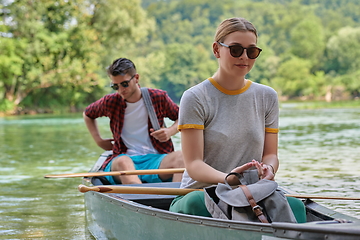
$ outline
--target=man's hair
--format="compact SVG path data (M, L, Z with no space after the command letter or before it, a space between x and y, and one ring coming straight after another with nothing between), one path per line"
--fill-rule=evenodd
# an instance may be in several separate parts
M114 60L112 64L107 68L107 74L112 76L125 75L127 74L132 75L136 74L136 68L134 64L131 60L124 58L121 58Z

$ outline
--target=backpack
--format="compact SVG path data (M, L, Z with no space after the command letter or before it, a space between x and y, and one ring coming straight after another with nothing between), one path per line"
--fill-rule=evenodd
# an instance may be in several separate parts
M208 187L204 188L205 198L205 204L210 214L215 218L243 221L261 222L263 223L280 222L285 222L296 223L296 220L292 211L283 192L278 189L278 184L274 181L263 179L259 180L257 170L248 170L240 174L238 173L229 173L225 179L225 184L221 183ZM226 180L229 175L234 175L238 177L241 185L235 186L230 186Z

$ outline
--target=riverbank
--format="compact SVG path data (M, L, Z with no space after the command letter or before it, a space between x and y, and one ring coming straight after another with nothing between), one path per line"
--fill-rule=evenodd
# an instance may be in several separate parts
M28 115L47 114L60 114L75 113L82 112L85 108L87 106L82 106L84 107L58 107L54 109L48 108L35 108L37 109L29 108L22 108L20 107L15 110L11 111L3 112L0 111L0 117L11 116L24 115Z
M280 101L280 108L306 109L313 109L336 108L356 108L360 107L360 98L355 100L347 101L335 101L331 102L321 101ZM39 108L35 109L27 108L18 108L17 110L10 112L0 112L0 117L20 115L25 115L48 114L62 114L82 112L86 106L82 107L61 107L54 109L43 109Z
M280 108L284 107L284 108L305 109L323 109L330 108L328 109L339 108L356 108L360 107L360 99L356 99L358 100L346 101L335 101L331 102L321 101L280 101Z

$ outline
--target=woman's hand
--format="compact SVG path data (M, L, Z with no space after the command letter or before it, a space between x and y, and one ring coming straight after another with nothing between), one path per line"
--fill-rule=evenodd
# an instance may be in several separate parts
M254 163L255 160L252 160L254 161L245 164L241 166L237 167L230 172L232 172L241 173L255 166ZM239 181L237 177L233 175L231 175L227 178L227 182L231 185L235 185L239 184Z
M270 165L262 163L257 162L259 161L253 160L252 161L253 163L256 168L257 168L260 180L261 179L274 180L275 175L274 168Z

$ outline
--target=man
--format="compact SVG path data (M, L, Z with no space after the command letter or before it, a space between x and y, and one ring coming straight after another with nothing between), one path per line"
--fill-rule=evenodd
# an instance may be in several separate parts
M168 128L164 127L156 131L152 127L139 85L139 75L134 64L131 60L124 58L119 58L110 65L107 72L111 80L111 87L118 92L112 94L108 94L87 107L83 114L86 125L91 135L99 147L105 150L113 150L113 155L106 160L101 168L106 172L140 169L179 168L184 167L181 151L175 151L170 137L177 133L179 107L171 100L165 91L157 89L148 89L151 101L155 111L160 126L164 126L164 116L174 121L174 124ZM153 182L170 181L181 181L182 173L176 174L150 175L106 176L110 183L137 184L144 182ZM110 117L110 127L113 135L113 139L103 139L97 127L96 118L104 116Z

